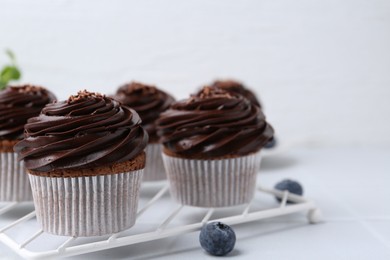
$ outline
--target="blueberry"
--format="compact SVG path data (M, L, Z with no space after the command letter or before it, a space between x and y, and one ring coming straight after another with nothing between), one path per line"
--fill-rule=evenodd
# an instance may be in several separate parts
M235 244L236 238L235 233L231 227L223 223L219 222L212 222L202 227L199 238L200 243L203 249L212 255L218 256L222 256L227 254L233 250Z
M290 192L291 193L298 195L303 195L303 189L301 185L301 184L296 181L287 179L283 180L284 181L279 182L275 185L275 189L277 190L284 191L286 190ZM281 199L277 197L276 199L280 202L281 202ZM294 203L295 202L289 201L286 202L290 203Z
M275 137L272 138L272 139L265 144L264 148L268 149L273 148L276 146L277 142Z

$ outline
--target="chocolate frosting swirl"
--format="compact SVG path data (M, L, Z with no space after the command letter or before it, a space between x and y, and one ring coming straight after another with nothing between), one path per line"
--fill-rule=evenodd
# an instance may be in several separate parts
M241 83L233 80L222 80L224 81L217 80L210 86L214 87L221 88L227 91L232 92L243 95L244 97L248 99L254 104L260 107L261 107L260 103L255 94Z
M39 116L29 120L25 127L25 138L15 145L14 150L19 153L19 159L24 160L26 167L31 170L45 172L57 169L76 169L93 168L133 159L144 150L148 141L148 135L141 126L141 120L139 116L134 110L122 105L117 101L99 94L83 91L65 101L48 104Z
M156 131L156 121L162 112L168 109L170 105L174 102L174 98L165 92L153 86L146 85L139 83L135 82L131 82L120 87L114 97L115 99L137 111L140 116L142 120L142 125L144 129L148 132L149 136L149 142L154 143L158 142L158 137Z
M189 99L177 102L172 104L171 108L162 114L158 122L158 133L164 146L165 150L169 154L180 157L206 159L230 156L241 156L256 152L262 148L273 136L273 128L265 121L265 117L259 107L252 104L249 100L238 94L213 87L205 87L196 95L192 95Z
M41 110L46 104L51 102L56 99L52 93L46 89L38 86L26 85L20 86L11 86L0 92L0 139L15 140L23 138L23 134L24 126L29 118L36 116L38 116Z

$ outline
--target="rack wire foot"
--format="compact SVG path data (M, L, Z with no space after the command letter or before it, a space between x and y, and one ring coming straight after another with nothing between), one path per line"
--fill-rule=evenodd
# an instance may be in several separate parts
M316 208L308 211L307 218L310 224L315 224L319 223L323 221L323 218L321 210L317 208Z

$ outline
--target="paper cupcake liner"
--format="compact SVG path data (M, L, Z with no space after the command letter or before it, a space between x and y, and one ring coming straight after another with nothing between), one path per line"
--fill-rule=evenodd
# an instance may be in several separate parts
M180 203L186 205L201 207L225 207L238 205L247 203L251 201L254 195L256 184L256 175L259 169L261 159L260 152L254 154L240 157L214 160L208 160L186 159L169 156L163 153L163 158L170 186L171 196Z
M148 144L146 151L146 165L144 170L143 181L156 181L165 180L167 179L161 154L161 145L159 144Z
M138 170L120 174L67 178L54 178L29 175L32 188L37 219L42 228L45 232L57 235L72 236L96 236L115 233L129 228L135 224L139 195L139 190L142 178L143 170Z
M17 154L12 152L1 152L0 155L0 201L30 201L33 199L30 185L28 175L24 167L24 163L17 160Z

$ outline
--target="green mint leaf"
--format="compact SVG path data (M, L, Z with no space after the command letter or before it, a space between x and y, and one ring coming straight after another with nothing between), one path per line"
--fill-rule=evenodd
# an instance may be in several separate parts
M8 85L9 82L13 80L17 80L21 78L21 73L16 64L16 61L14 53L10 50L8 48L5 52L11 61L10 65L5 65L0 72L0 90L1 90L5 89Z
M0 77L1 81L8 83L8 82L12 80L16 80L20 79L21 75L20 71L14 66L5 66L2 71L1 70Z

